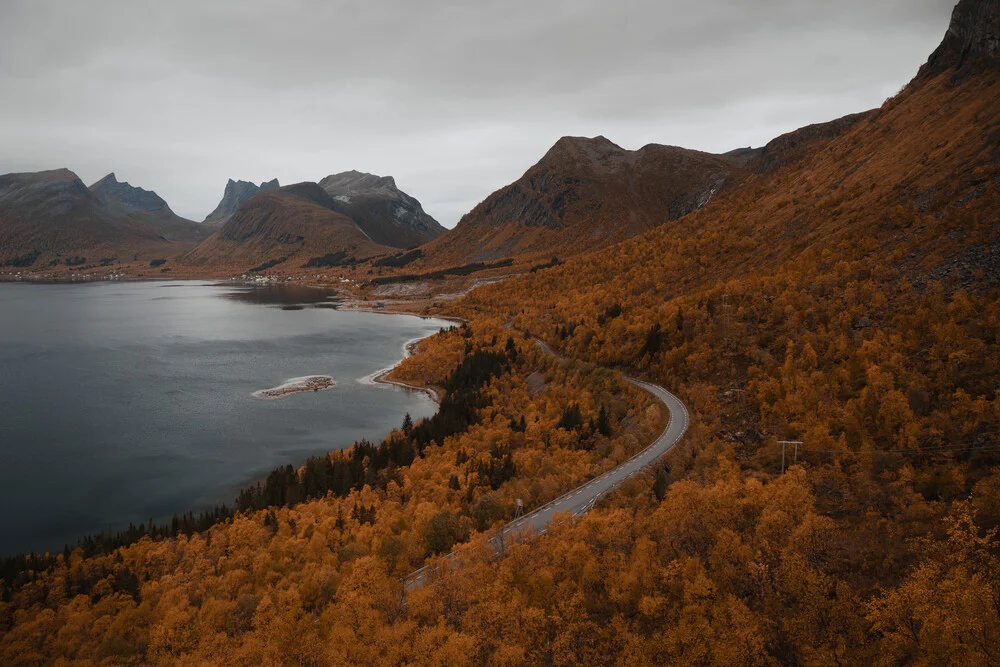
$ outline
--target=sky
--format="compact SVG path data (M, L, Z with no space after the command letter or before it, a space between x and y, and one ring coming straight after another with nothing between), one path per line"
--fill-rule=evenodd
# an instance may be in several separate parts
M655 142L714 152L759 145L798 127L879 106L908 82L944 36L953 0L245 0L0 0L0 173L69 167L88 185L108 173L160 194L179 215L200 221L216 207L228 178L289 184L352 169L395 177L398 187L420 200L426 211L448 227L495 190L517 179L562 136L605 136L628 150Z

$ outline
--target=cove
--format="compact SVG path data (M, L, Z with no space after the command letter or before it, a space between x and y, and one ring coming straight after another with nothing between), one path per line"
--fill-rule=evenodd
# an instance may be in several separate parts
M378 371L399 362L407 342L432 334L450 323L409 316L342 311L328 292L309 288L262 288L194 282L104 283L80 284L0 283L0 507L0 555L61 549L86 534L125 528L129 522L164 521L175 513L231 504L238 490L283 464L299 465L310 456L345 447L359 439L380 440L409 413L415 420L433 414L437 407L428 395L370 381ZM328 376L334 383L326 390L288 393L277 400L261 400L252 394L309 376Z

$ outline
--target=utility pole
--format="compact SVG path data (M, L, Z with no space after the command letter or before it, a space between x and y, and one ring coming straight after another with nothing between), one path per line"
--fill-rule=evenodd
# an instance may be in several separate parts
M782 466L781 470L782 476L785 472L786 448L789 444L794 446L794 453L793 466L797 461L797 453L799 445L804 444L800 441L779 441L782 447Z
M731 325L729 295L725 293L722 298L723 331L723 344L727 354L731 353L730 346L730 331Z

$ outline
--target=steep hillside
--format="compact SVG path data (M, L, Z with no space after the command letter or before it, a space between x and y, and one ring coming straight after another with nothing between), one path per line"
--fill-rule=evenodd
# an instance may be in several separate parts
M155 193L117 180L115 174L111 173L90 186L90 190L104 206L118 214L134 219L164 238L173 241L198 242L207 236L206 229L199 224L176 215L165 201Z
M747 164L754 171L741 186L688 217L620 245L614 253L594 253L499 288L484 288L471 301L512 311L524 308L527 295L559 295L559 305L552 314L529 310L524 318L542 317L564 332L568 324L577 323L580 336L566 335L566 345L576 354L606 360L639 362L647 332L637 323L672 322L682 303L684 328L694 312L721 319L721 299L724 292L742 336L753 326L764 336L759 314L781 289L819 290L822 303L860 284L873 285L897 298L917 298L937 282L947 295L959 287L980 298L1000 286L1000 63L993 36L999 34L997 3L964 1L958 5L948 37L911 85L876 111L850 118L826 140L803 148L794 136L818 133L811 127L775 140L800 157L796 160L766 160L769 150L750 155ZM887 301L871 298L863 322L900 315ZM618 302L626 309L627 317L598 323L599 307ZM767 340L785 344L771 332ZM958 35L966 35L967 42L955 43Z
M36 267L52 262L59 263L69 260L80 264L114 258L122 260L175 252L183 246L173 244L132 216L123 214L120 208L106 205L99 196L87 188L74 173L66 169L33 173L9 174L0 177L0 264L21 268Z
M234 214L241 204L253 197L260 191L276 189L280 187L277 179L267 182L262 182L260 186L248 181L236 181L229 179L226 185L222 199L214 211L207 216L203 222L214 230L219 228Z
M268 264L279 270L297 270L314 259L313 266L319 268L387 252L391 249L374 242L352 219L334 211L334 200L316 183L301 183L294 185L262 191L239 206L217 233L180 259L183 264L196 267L229 267L240 270L248 270Z
M381 244L401 248L409 248L424 244L438 237L446 231L436 220L423 211L420 202L398 189L392 177L382 177L355 171L351 171L325 177L318 183L333 199L332 209L353 219L364 232L374 241Z

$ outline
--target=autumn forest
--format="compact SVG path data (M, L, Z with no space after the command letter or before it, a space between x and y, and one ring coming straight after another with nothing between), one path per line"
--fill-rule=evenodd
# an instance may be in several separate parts
M434 249L391 255L369 291L488 269L493 277L458 298L430 297L398 308L453 319L456 324L427 339L392 372L391 380L436 391L440 407L433 418L403 421L386 439L286 465L215 513L96 539L61 553L9 560L0 579L0 664L54 664L821 665L987 665L1000 663L1000 69L996 40L1000 11L993 0L961 0L955 21L974 16L961 57L953 57L955 30L913 81L879 108L849 123L773 146L768 163L694 212L594 252L548 253L459 266L431 265ZM559 514L545 533L497 542L508 522L615 468L654 442L672 417L656 397L627 381L631 376L673 391L690 413L690 428L669 454L599 499L587 514ZM426 565L430 574L418 586L407 585L407 576Z

